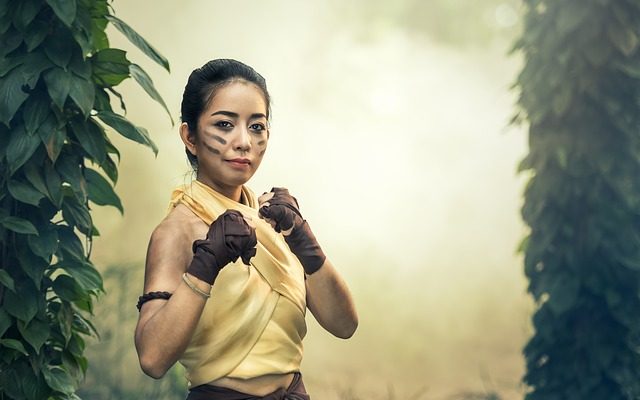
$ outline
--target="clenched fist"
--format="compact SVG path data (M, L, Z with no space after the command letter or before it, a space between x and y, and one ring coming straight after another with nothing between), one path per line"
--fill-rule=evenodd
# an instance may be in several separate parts
M236 210L227 210L216 219L210 226L205 239L194 241L193 246L194 257L186 272L206 282L213 284L220 270L229 263L235 261L240 257L245 264L249 265L250 260L256 253L256 247L257 241L255 229L248 224L241 213Z
M285 240L291 250L297 257L301 263L306 273L309 275L317 271L323 264L326 258L307 222L303 218L299 210L299 206L297 201L289 192L286 188L273 188L271 192L263 194L259 199L259 215L273 226L276 232L282 232Z

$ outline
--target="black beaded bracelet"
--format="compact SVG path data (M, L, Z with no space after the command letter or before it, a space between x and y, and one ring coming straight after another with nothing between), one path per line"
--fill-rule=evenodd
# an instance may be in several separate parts
M138 298L138 302L136 306L139 312L141 309L142 305L148 301L156 299L160 299L167 300L172 296L172 293L164 291L154 291L156 292L151 292L144 294Z

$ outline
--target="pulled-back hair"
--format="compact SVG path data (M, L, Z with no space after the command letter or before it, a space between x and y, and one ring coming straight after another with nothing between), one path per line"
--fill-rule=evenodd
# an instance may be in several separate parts
M190 133L195 135L198 127L197 123L199 118L210 102L219 88L235 80L243 80L254 84L262 91L267 108L267 120L270 115L270 99L265 80L261 75L248 65L232 59L215 59L208 62L203 66L192 71L184 90L181 106L181 120L188 125ZM197 158L185 148L186 153L190 163L195 170L197 166Z

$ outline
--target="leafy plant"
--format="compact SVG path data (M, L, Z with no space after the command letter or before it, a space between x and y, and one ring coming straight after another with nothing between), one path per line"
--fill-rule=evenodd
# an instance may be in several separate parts
M145 128L136 126L112 108L111 101L115 96L125 108L122 97L114 86L132 76L152 98L168 109L145 71L127 59L125 51L110 47L105 29L110 22L148 56L169 71L168 61L124 22L116 17L106 0L0 0L0 248L2 264L0 278L0 399L78 399L74 393L87 368L84 337L98 334L89 318L96 298L103 290L102 278L90 260L92 238L98 234L90 213L93 204L114 206L122 212L123 207L113 188L117 181L119 152L109 139L108 130L158 151Z
M519 167L532 175L527 187L522 214L531 231L522 248L525 254L525 272L529 280L529 290L538 305L532 322L536 332L525 348L527 370L524 380L529 387L526 400L608 399L640 399L640 108L640 0L572 0L566 1L526 0L525 30L515 47L524 53L525 65L517 81L521 94L519 101L521 112L515 120L528 121L530 151Z

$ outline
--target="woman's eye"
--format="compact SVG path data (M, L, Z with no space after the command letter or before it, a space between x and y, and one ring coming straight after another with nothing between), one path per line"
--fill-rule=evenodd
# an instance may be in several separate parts
M265 130L265 126L262 124L255 123L257 124L253 124L249 127L251 130L261 132Z
M214 124L214 125L220 128L229 129L227 128L232 128L232 124L230 122L226 121L219 121Z

